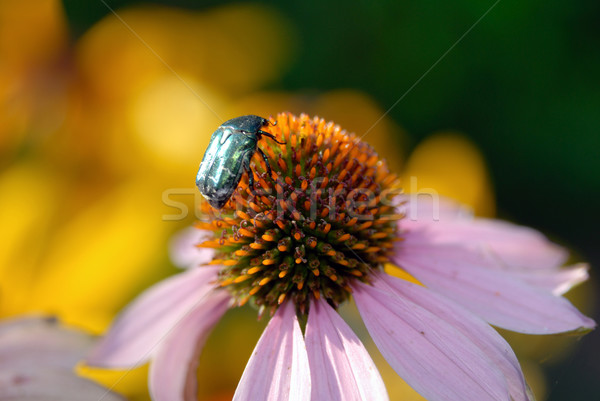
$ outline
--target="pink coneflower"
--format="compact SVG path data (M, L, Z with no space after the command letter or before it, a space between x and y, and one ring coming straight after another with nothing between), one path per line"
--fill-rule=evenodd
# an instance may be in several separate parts
M560 295L587 277L585 265L562 268L567 253L536 231L496 220L476 219L451 202L398 196L397 180L370 146L333 124L317 118L279 114L276 125L268 128L284 145L269 141L260 144L271 162L272 176L268 176L262 159L253 164L257 186L251 191L245 178L229 202L217 214L205 203L197 232L202 238L198 255L179 243L178 262L191 266L188 270L149 289L125 310L87 362L94 365L125 368L151 361L149 384L154 401L195 400L195 370L199 354L210 331L228 308L248 303L272 317L248 362L233 400L388 400L382 379L361 342L335 310L352 297L376 345L392 367L419 393L429 400L532 400L518 362L510 347L489 324L519 332L537 334L589 331L596 325ZM414 277L421 285L393 277L382 270L388 262Z

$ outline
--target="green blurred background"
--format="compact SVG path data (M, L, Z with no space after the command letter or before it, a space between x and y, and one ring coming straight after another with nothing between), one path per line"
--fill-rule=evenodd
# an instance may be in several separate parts
M278 2L82 0L1 2L4 59L0 59L0 96L6 117L0 121L3 171L27 164L29 182L50 181L56 203L43 238L40 261L55 253L53 226L61 226L61 217L81 209L88 219L70 229L75 236L88 235L90 222L103 224L103 208L114 211L113 206L99 206L98 214L86 215L86 205L120 190L113 202L130 198L130 186L137 199L159 198L166 187L190 187L207 138L220 121L241 114L272 113L283 110L317 112L340 123L375 143L391 144L391 150L381 150L393 166L406 166L409 155L436 132L458 132L484 162L467 165L467 171L481 170L479 181L462 191L459 176L454 190L439 191L460 197L478 184L486 189L471 204L480 214L497 216L536 228L573 251L575 261L589 261L592 279L599 274L600 251L597 245L598 203L600 196L600 1L415 1L346 2L318 1ZM600 399L600 337L596 331L578 341L568 339L569 354L552 359L554 342L525 357L546 375L543 391L549 401ZM167 266L166 241L173 231L193 221L191 217L143 240L161 251L130 261L138 267L111 306L106 320L140 289L175 271ZM593 281L576 290L573 301L599 322ZM434 152L425 158L444 175L446 157ZM7 316L30 310L60 310L60 305L14 308ZM178 133L203 131L201 142L186 143ZM194 120L159 118L157 114L178 114L184 110ZM165 213L163 205L140 217L140 222ZM166 138L143 136L154 130L172 131ZM156 228L151 225L130 234L135 238ZM101 330L105 323L87 322L81 325ZM118 211L129 218L138 205ZM118 257L123 251L118 245L107 243ZM45 190L34 198L50 203ZM161 85L151 84L155 76L161 76ZM185 195L180 201L193 205ZM125 230L115 223L120 236Z

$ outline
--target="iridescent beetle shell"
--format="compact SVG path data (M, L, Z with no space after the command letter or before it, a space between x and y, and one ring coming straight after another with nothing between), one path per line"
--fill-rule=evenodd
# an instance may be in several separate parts
M253 184L252 173L250 169L250 161L256 151L260 152L266 163L270 174L270 167L267 158L257 145L260 138L265 135L275 139L272 135L260 129L270 123L267 119L254 115L248 115L231 119L220 125L213 134L198 171L196 179L196 185L209 204L217 209L221 209L228 201L238 186L244 171L248 172L251 188Z

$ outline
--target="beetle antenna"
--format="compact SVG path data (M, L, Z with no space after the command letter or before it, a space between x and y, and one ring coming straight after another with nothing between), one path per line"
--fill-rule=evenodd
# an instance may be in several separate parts
M258 134L262 136L266 136L270 138L276 142L276 143L281 144L285 144L288 142L282 142L278 141L274 135L270 133L261 130L257 132L259 133Z

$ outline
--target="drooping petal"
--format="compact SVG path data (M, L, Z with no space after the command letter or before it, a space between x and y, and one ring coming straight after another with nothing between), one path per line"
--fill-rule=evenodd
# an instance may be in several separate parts
M95 401L101 399L108 401L124 400L121 396L89 380L77 376L73 369L76 364L86 353L96 340L91 336L75 330L62 327L57 320L49 318L26 318L5 321L0 324L0 400L39 401Z
M233 398L234 401L251 401L255 400L276 401L280 400L301 401L311 400L311 383L308 358L304 341L292 302L286 302L278 310L269 323L257 344L246 366Z
M0 401L73 401L126 401L123 397L102 387L91 381L76 376L72 370L63 369L47 370L36 369L19 372L13 372L9 370L0 369Z
M199 355L210 332L228 308L230 297L226 291L220 290L215 290L179 321L175 323L174 327L164 340L156 353L150 366L149 385L153 401L193 401L197 399L196 392L196 371Z
M360 341L340 316L322 299L311 304L306 330L306 345L311 372L312 400L326 400L333 401L351 400L362 401L379 400L383 401L388 399L385 386L373 361Z
M407 246L426 244L431 245L455 244L482 253L495 262L496 266L506 270L555 269L561 266L567 259L568 253L565 249L551 242L539 232L533 229L498 220L486 219L475 219L470 221L463 219L453 219L455 220L425 221L401 221L400 223Z
M429 288L452 299L492 324L509 330L531 334L546 334L576 331L587 331L595 326L594 321L584 316L564 298L556 296L549 292L534 287L514 276L500 270L489 267L489 261L467 249L453 245L437 245L427 246L405 246L392 257L395 263L403 268Z
M568 258L568 250L550 241L540 232L531 228L517 225L504 221L489 219L477 219L472 222L463 222L451 224L454 226L442 230L452 237L457 238L456 242L464 242L469 239L474 240L483 251L507 268L520 269L552 269L562 266Z
M157 349L160 343L178 321L191 310L200 303L213 287L217 276L218 266L205 266L191 269L167 279L150 288L143 293L122 312L107 334L100 342L87 359L87 365L110 367L130 367L138 365L146 361Z
M589 276L588 273L588 265L583 262L578 264L558 269L549 269L529 271L525 271L513 272L512 275L519 278L530 285L552 293L557 296L564 294L573 287L587 280Z
M0 367L10 367L14 369L24 369L29 370L43 364L45 368L56 368L71 369L88 351L94 344L94 338L81 332L62 327L56 319L48 318L31 318L5 320L0 325Z
M436 294L424 287L384 274L376 275L373 285L379 289L390 291L397 296L408 300L425 309L451 325L465 336L489 358L502 372L507 382L509 392L513 401L528 401L527 387L518 361L509 344L489 325L482 320L448 299Z
M198 248L197 245L203 242L206 238L211 238L214 234L210 231L189 227L180 231L172 238L169 249L169 255L172 262L178 267L183 269L196 267L201 265L206 264L212 260L214 255L214 249L206 248Z
M429 400L436 401L457 401L510 400L506 380L500 370L487 355L486 355L462 333L447 322L411 301L362 283L357 283L354 287L354 294L357 306L369 332L382 354L399 375L420 394Z

